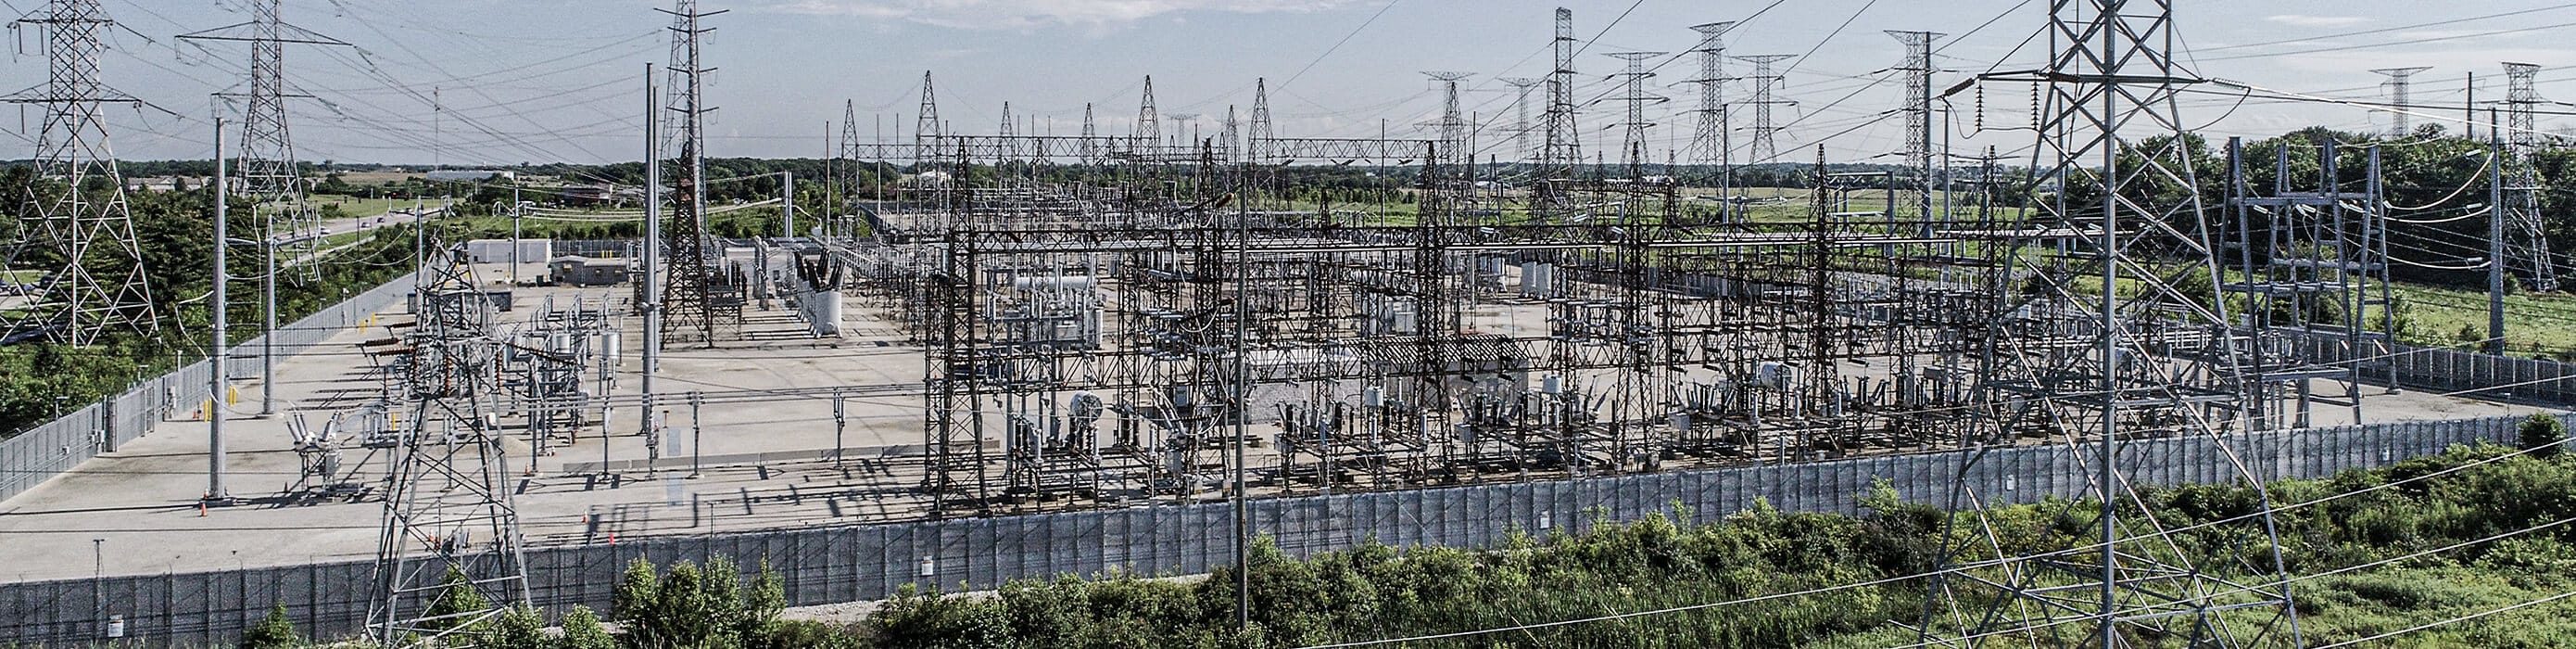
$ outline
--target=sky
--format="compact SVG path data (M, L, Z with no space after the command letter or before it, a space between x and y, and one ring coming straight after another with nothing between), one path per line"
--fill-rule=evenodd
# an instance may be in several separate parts
M2045 58L2045 0L1633 0L1535 2L1508 0L702 0L706 27L710 156L824 157L847 102L855 105L862 138L911 132L924 71L935 75L940 112L956 132L998 132L1004 101L1024 131L1075 135L1089 103L1104 134L1127 134L1149 73L1163 114L1201 113L1200 130L1213 137L1229 105L1248 112L1255 78L1268 79L1278 135L1299 137L1428 136L1443 97L1425 71L1466 72L1461 102L1479 124L1479 150L1512 159L1516 95L1499 78L1544 76L1554 7L1569 6L1583 50L1575 59L1586 146L1616 142L1625 109L1613 52L1662 52L1644 89L1667 99L1646 106L1649 149L1686 148L1697 107L1697 24L1737 21L1724 37L1728 56L1783 54L1777 160L1809 160L1820 143L1834 161L1894 161L1904 137L1901 45L1884 30L1940 31L1936 91L1985 72L2036 68ZM292 134L301 160L461 165L630 161L643 157L643 66L669 61L671 0L283 0L286 21L349 45L288 45L288 73ZM2414 79L2413 102L2460 105L2468 73L2476 73L2480 102L2504 97L2501 60L2541 64L2540 95L2576 99L2576 3L2506 0L2437 4L2396 0L2177 0L2177 31L2190 73L2266 90L2204 84L2179 104L2183 122L2213 135L2266 135L2313 124L2356 130L2389 127L2389 115L2351 104L2267 100L2275 91L2377 102L2384 94L2376 68L2432 66ZM101 65L105 82L142 103L108 108L116 152L125 159L209 158L213 115L238 113L239 105L213 95L243 89L248 46L173 38L248 20L247 0L103 0L117 26ZM1950 96L1944 129L1953 148L2029 149L2030 85L1993 83ZM20 24L0 86L35 88L47 77L41 31ZM22 103L0 144L32 151L43 108ZM1741 162L1752 111L1739 108L1734 121ZM41 11L44 0L0 0L10 12ZM1750 81L1733 81L1726 93L1749 100ZM1746 76L1750 64L1728 61L1728 75ZM2542 116L2547 131L2570 118Z

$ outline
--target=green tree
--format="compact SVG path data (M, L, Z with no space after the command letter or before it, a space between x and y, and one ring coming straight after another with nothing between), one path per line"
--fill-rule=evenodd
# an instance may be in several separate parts
M544 632L545 621L540 613L524 602L504 610L493 622L490 634L486 640L490 646L499 649L548 649L554 644Z
M303 645L303 641L284 606L280 604L273 607L261 621L244 631L239 644L242 649L284 649Z
M2559 418L2546 413L2532 413L2517 428L2521 448L2528 450L2536 457L2547 458L2557 456L2561 451L2567 438L2567 427Z
M595 613L586 606L576 606L562 619L561 635L555 645L561 649L617 649L616 639L606 630Z
M473 585L469 576L459 567L451 564L443 580L441 593L423 614L429 620L424 626L435 629L458 629L473 621L474 615L492 609L491 604Z

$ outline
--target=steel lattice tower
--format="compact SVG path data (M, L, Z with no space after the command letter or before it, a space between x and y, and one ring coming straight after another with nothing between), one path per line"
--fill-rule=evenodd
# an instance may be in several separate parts
M863 181L868 175L861 169L861 141L856 126L855 101L845 99L845 109L838 157L844 160L844 195L834 198L844 203L835 207L843 211L834 218L845 221L856 217L856 212L852 205L860 194ZM841 227L841 236L856 236L854 224L844 222Z
M2541 67L2532 63L2504 63L2509 82L2505 111L2505 126L2512 165L2509 169L2511 195L2504 201L2512 238L2505 247L2509 267L2518 266L2531 278L2531 289L2544 292L2557 291L2557 280L2538 202L2538 192L2543 183L2529 157L2542 143L2543 138L2536 125L2535 109L2544 102L2536 91L2536 76Z
M1907 51L1906 61L1895 70L1904 73L1907 85L1906 104L1902 111L1906 115L1907 133L1903 158L1907 166L1918 174L1917 214L1928 224L1932 213L1932 196L1937 182L1933 146L1932 109L1932 76L1937 70L1932 57L1934 43L1942 34L1925 31L1907 31L1887 30L1887 34L1904 44ZM1894 214L1896 206L1890 205L1888 210Z
M318 217L303 205L304 189L289 127L287 99L310 96L291 93L284 76L284 53L286 44L351 46L343 42L282 21L279 0L253 0L248 3L254 16L247 22L178 36L186 40L247 42L252 50L247 93L223 95L244 99L239 155L232 166L236 193L256 199L267 213L268 236L291 242L287 255L308 254L319 240L306 235L319 226Z
M1621 163L1633 177L1641 173L1643 166L1648 160L1644 150L1648 141L1648 131L1655 125L1645 119L1645 105L1667 101L1665 97L1651 94L1646 91L1644 81L1655 75L1645 69L1645 61L1666 54L1665 52L1619 52L1606 55L1626 62L1624 71L1611 77L1623 81L1623 95L1617 98L1625 104L1625 114L1621 126L1623 130Z
M1440 71L1422 72L1427 77L1439 84L1444 94L1443 110L1439 119L1430 125L1436 129L1442 162L1458 162L1457 156L1464 150L1467 137L1467 124L1462 115L1458 82L1471 76L1467 73Z
M1531 134L1533 130L1529 112L1529 100L1533 90L1543 85L1544 80L1522 77L1498 77L1497 80L1513 88L1515 95L1513 109L1515 118L1510 131L1513 135L1513 149L1516 161L1533 161L1537 159L1537 152L1533 150Z
M519 519L512 499L504 436L491 428L484 403L495 390L502 343L494 336L491 307L465 263L441 252L417 290L418 326L407 335L413 351L403 359L404 394L410 410L394 449L380 532L374 594L368 619L370 636L382 647L456 647L442 638L471 632L518 603L530 602ZM464 587L479 593L487 604L481 610L433 612L431 607L449 588ZM448 581L452 571L465 579L461 586Z
M943 131L938 111L934 82L931 72L925 71L922 81L920 99L917 106L915 130L915 160L917 164L936 160L940 154L936 140Z
M1794 55L1775 54L1735 57L1741 61L1752 63L1756 68L1747 78L1754 82L1754 99L1748 103L1754 104L1753 138L1749 144L1749 160L1755 164L1772 161L1777 155L1775 134L1781 129L1775 126L1773 108L1778 105L1794 105L1795 101L1777 100L1774 92L1785 84L1785 76L1774 70L1773 63L1795 57Z
M1275 138L1273 118L1267 95L1266 78L1257 78L1254 99L1250 112L1246 136L1246 160L1262 161L1267 159L1270 140Z
M1690 28L1702 35L1701 41L1691 52L1698 55L1700 68L1698 76L1686 82L1699 86L1699 102L1695 112L1696 123L1691 144L1691 163L1722 168L1731 165L1728 106L1725 95L1725 83L1734 79L1727 76L1723 64L1725 57L1724 35L1736 22L1717 22L1697 25Z
M1575 78L1573 55L1576 48L1571 11L1565 8L1557 8L1554 15L1553 66L1547 78L1547 105L1544 117L1544 136L1540 159L1542 168L1535 178L1541 189L1541 203L1555 203L1552 183L1570 179L1574 169L1582 160L1576 123L1578 108L1573 97Z
M1931 582L1922 633L1941 645L2258 647L2301 644L2264 476L2243 464L2233 478L2256 493L2249 515L2210 531L2230 541L2201 544L2166 531L2137 492L2136 474L2148 468L2125 451L2130 439L2198 437L2231 454L2221 432L2248 428L2244 355L2250 339L2231 315L2229 301L2192 298L2193 278L2223 277L2211 237L2217 221L2196 192L2163 192L2164 182L2196 187L2193 147L2177 108L2179 93L2201 80L2172 58L2176 43L2171 0L2066 0L2049 9L2050 63L2042 70L1987 75L1985 79L2038 84L2043 93L2029 191L2056 187L1999 241L2006 250L2043 252L2038 259L2004 254L2001 271L1985 283L2007 305L1988 316L1997 354L1984 379L1990 402L2023 404L1992 415L1988 439L2007 445L2022 434L2047 434L2070 443L2058 461L2093 473L2080 489L2092 502L2065 501L2054 515L2089 520L2065 551L2034 555L1964 539L1988 523L1979 490L2013 488L1975 458L1962 463L1950 500L1958 532L1944 552L1945 569Z
M2386 93L2388 106L2392 121L2391 136L2402 138L2411 135L2409 110L2411 106L2410 89L2412 76L2430 69L2430 66L2403 67L2375 69L2370 71L2387 77L2382 86Z
M1144 78L1139 110L1131 133L1135 149L1142 151L1161 144L1162 137L1160 123L1161 117L1156 106L1151 75Z
M674 182L668 226L664 227L665 276L662 306L666 320L664 335L667 340L695 340L712 345L722 308L717 304L712 254L705 217L703 129L707 109L703 104L704 77L712 70L703 66L701 43L703 35L713 30L701 26L702 19L724 11L699 12L696 0L675 0L673 9L662 10L673 17L673 39L668 71L672 76L670 109L680 118L669 122L680 151L678 172L663 174Z
M43 26L49 77L43 85L11 96L9 102L42 104L46 111L34 160L39 181L28 184L27 209L18 225L23 242L0 261L0 271L38 260L56 268L40 287L40 298L14 320L0 320L7 342L41 334L53 341L80 346L91 345L111 330L156 331L160 323L150 293L120 171L110 143L102 105L139 101L106 86L100 78L101 33L113 24L96 0L52 0L45 16L18 21ZM27 245L40 241L46 246L33 250ZM96 193L84 187L105 185Z

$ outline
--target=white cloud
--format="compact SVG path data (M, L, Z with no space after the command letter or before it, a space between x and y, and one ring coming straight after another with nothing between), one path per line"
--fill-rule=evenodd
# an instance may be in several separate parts
M812 15L832 15L907 21L964 29L1027 29L1051 24L1097 28L1119 26L1162 15L1192 12L1267 13L1320 11L1348 4L1354 0L795 0L770 6L774 11Z
M2291 14L2266 16L2265 20L2295 27L2310 28L2338 28L2351 27L2372 22L2373 18L2361 16L2322 16Z

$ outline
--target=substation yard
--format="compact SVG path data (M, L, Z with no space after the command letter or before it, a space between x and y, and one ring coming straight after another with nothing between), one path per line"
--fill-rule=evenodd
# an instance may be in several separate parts
M664 418L665 452L652 453L640 428L640 321L622 313L633 287L521 287L497 324L505 332L540 315L543 303L609 305L607 323L622 334L606 408L584 407L578 425L531 460L526 425L505 400L495 407L515 505L529 545L596 544L645 537L980 515L1155 504L1225 497L1224 446L1200 453L1216 465L1165 472L1140 459L1125 468L1111 460L1082 474L1089 487L1012 492L1002 487L1008 467L1000 434L982 441L981 463L959 462L952 445L951 476L964 464L982 464L994 496L938 506L925 494L925 349L902 333L900 305L854 299L839 337L814 337L783 303L745 306L739 332L711 345L675 343L664 350L656 408ZM141 438L0 504L0 555L13 558L4 576L16 580L75 578L94 574L123 575L280 565L376 557L386 507L380 498L390 452L345 443L337 479L310 483L288 423L299 417L312 427L384 397L386 357L368 351L416 319L399 304L303 353L278 360L277 415L255 417L258 391L272 388L245 379L227 429L234 507L199 507L206 485L207 425L184 403ZM1805 453L1778 442L1724 452L1660 457L1649 462L1507 463L1460 456L1458 450L1417 450L1409 456L1457 458L1438 471L1395 469L1405 458L1347 459L1330 490L1378 490L1767 462L1930 450L1921 446L1870 444ZM1260 416L1244 423L1247 479L1254 497L1324 492L1311 454L1298 469L1281 471L1279 419ZM2367 421L2452 419L2528 412L2529 407L2365 386ZM1459 314L1471 330L1512 337L1545 336L1549 311L1542 301L1505 298L1473 302ZM2310 425L2355 424L2350 408L2317 407ZM1094 429L1104 459L1120 453L1113 424ZM478 277L503 276L502 266L482 266ZM1871 372L1859 364L1845 375Z

